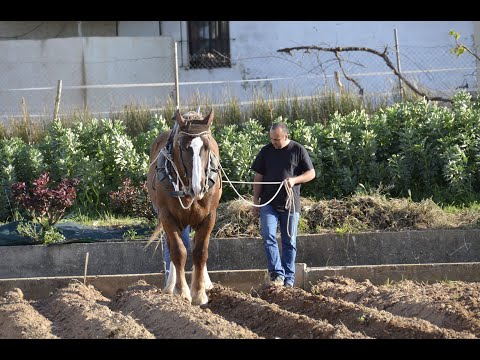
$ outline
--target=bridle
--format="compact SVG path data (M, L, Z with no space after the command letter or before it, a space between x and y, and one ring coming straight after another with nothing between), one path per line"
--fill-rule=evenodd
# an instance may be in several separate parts
M179 180L182 184L183 190L183 196L187 195L193 196L192 182L193 176L193 172L189 178L187 167L184 160L183 153L185 152L180 145L178 147L180 160L182 164L183 168L184 176L189 182L188 187L186 187L181 179ZM189 133L185 131L181 131L176 135L184 135L194 138L199 137L211 134L210 130L206 130L208 131L204 131L197 133ZM205 183L202 189L202 194L205 194L208 190L208 181L209 169L210 161L208 160L207 170L205 178ZM210 147L208 147L208 157L210 160L210 154L211 152ZM176 170L177 179L181 176ZM210 139L208 136L207 139L208 143L210 143ZM180 141L178 138L177 142L179 143ZM182 196L180 194L176 196ZM173 153L173 146L172 151Z
M174 190L170 194L174 197L178 198L183 208L188 208L196 200L192 190L191 180L188 175L187 167L186 167L181 146L178 146L180 159L182 164L184 178L189 181L188 188L185 184L173 158L173 143L179 142L177 135L186 135L195 138L199 136L210 135L210 130L197 133L191 133L184 131L178 131L178 128L172 131L169 140L166 145L162 148L154 161L150 165L156 162L156 174L155 176L160 183L167 177ZM219 179L221 187L220 164L217 156L213 153L209 146L208 155L208 162L205 177L205 181L200 194L205 195ZM180 198L186 196L192 196L192 201L188 207L184 206ZM151 187L155 190L154 185L154 180ZM172 142L171 146L169 145L170 139ZM172 177L174 172L176 179ZM208 141L210 144L210 137Z

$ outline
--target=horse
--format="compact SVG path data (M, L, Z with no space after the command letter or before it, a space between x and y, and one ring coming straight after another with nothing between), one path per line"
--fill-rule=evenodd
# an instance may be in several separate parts
M147 181L149 197L158 216L157 226L149 240L151 241L160 234L162 227L167 236L167 245L170 252L170 272L163 293L179 295L194 305L202 305L208 303L206 291L214 287L209 277L206 264L208 256L209 239L215 223L217 210L222 193L222 182L220 168L218 144L211 134L210 127L214 117L213 107L209 114L205 117L195 111L181 115L178 108L174 114L175 124L173 130L162 132L153 142L150 149L150 164ZM190 288L188 287L185 276L185 266L187 258L187 251L180 237L181 232L188 224L195 231L192 255L193 267Z

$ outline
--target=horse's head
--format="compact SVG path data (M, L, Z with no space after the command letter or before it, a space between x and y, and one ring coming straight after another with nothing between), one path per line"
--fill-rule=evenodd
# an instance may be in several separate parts
M196 112L188 112L182 116L177 108L175 115L175 119L178 124L178 129L174 139L174 148L173 152L174 160L186 186L185 192L198 200L202 199L208 186L207 185L208 168L210 159L211 140L210 131L210 126L213 120L214 115L213 108L206 117Z

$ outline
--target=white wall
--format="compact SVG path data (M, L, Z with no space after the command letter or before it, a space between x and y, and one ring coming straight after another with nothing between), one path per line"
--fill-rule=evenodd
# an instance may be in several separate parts
M227 100L229 95L249 101L257 91L275 98L285 88L308 96L333 84L333 72L340 69L332 63L333 55L328 53L310 53L294 52L292 56L276 52L279 48L310 45L330 47L337 46L362 46L382 50L388 45L390 59L395 63L394 28L398 30L402 71L424 87L445 93L466 84L471 88L477 84L475 59L467 54L458 58L450 52L455 42L447 33L453 29L461 34L461 41L473 48L479 44L479 22L465 21L239 21L230 21L232 68L188 69L187 21L119 21L118 26L118 37L86 37L95 29L111 34L116 22L82 22L83 38L76 37L41 40L0 40L0 117L21 112L21 101L24 96L30 113L52 113L57 80L63 79L62 109L85 104L92 110L106 111L138 100L153 107L160 106L174 93L173 85L150 87L113 87L106 89L69 89L69 86L90 85L173 83L173 40L178 42L180 93L180 104L188 103L194 94L199 94L215 104ZM381 59L366 53L351 56L353 61L344 63L345 70L360 82L367 92L391 92L397 81ZM35 22L16 28L9 22L0 22L0 28L11 29L11 35L30 28ZM51 87L50 90L15 90L35 87ZM78 22L65 22L73 31ZM186 84L190 82L213 82L219 84ZM53 32L54 21L40 27L38 31L48 25ZM161 27L162 36L158 36Z
M0 42L0 117L20 113L21 98L24 97L30 114L52 114L58 80L62 80L63 88L60 111L87 105L91 111L107 111L121 108L131 102L141 103L152 107L169 96L174 89L173 43L171 37L95 37L36 40L4 41ZM158 87L122 87L75 89L70 87L85 85L94 85L170 83L170 86Z
M333 55L326 53L303 54L295 51L291 57L276 51L281 48L314 45L326 47L343 46L357 46L368 47L382 51L388 45L390 59L396 64L395 52L394 29L397 29L400 51L402 72L414 71L410 78L430 89L437 89L447 95L448 91L464 84L468 80L470 86L475 86L476 79L467 74L474 73L475 63L473 58L458 58L449 52L455 43L448 33L452 29L460 33L464 43L473 44L474 22L470 21L230 21L230 27L232 68L202 69L188 69L187 27L185 21L162 22L162 31L182 44L178 54L183 57L180 62L179 82L188 82L232 80L251 80L228 85L230 90L236 96L251 97L254 91L260 90L273 95L283 88L292 87L310 93L332 83L334 70L339 70L331 62ZM381 58L365 53L352 54L353 59L364 67L345 62L345 68L350 75L355 75L367 91L378 92L389 91L398 83ZM220 85L202 85L181 86L181 97L188 97L191 93L200 92L215 99L224 98L225 88ZM283 80L261 81L250 81L264 78L287 78ZM468 68L461 74L451 70L444 69L460 68ZM379 72L387 72L392 75L373 75ZM324 64L324 72L320 71L319 63Z
M157 36L161 35L160 32L160 26L159 21L118 21L118 36Z

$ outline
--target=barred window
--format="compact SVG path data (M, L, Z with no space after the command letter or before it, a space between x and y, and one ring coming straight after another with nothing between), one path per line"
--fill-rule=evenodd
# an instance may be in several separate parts
M229 21L188 21L188 36L190 60L189 63L191 68L208 68L231 67L230 56Z

